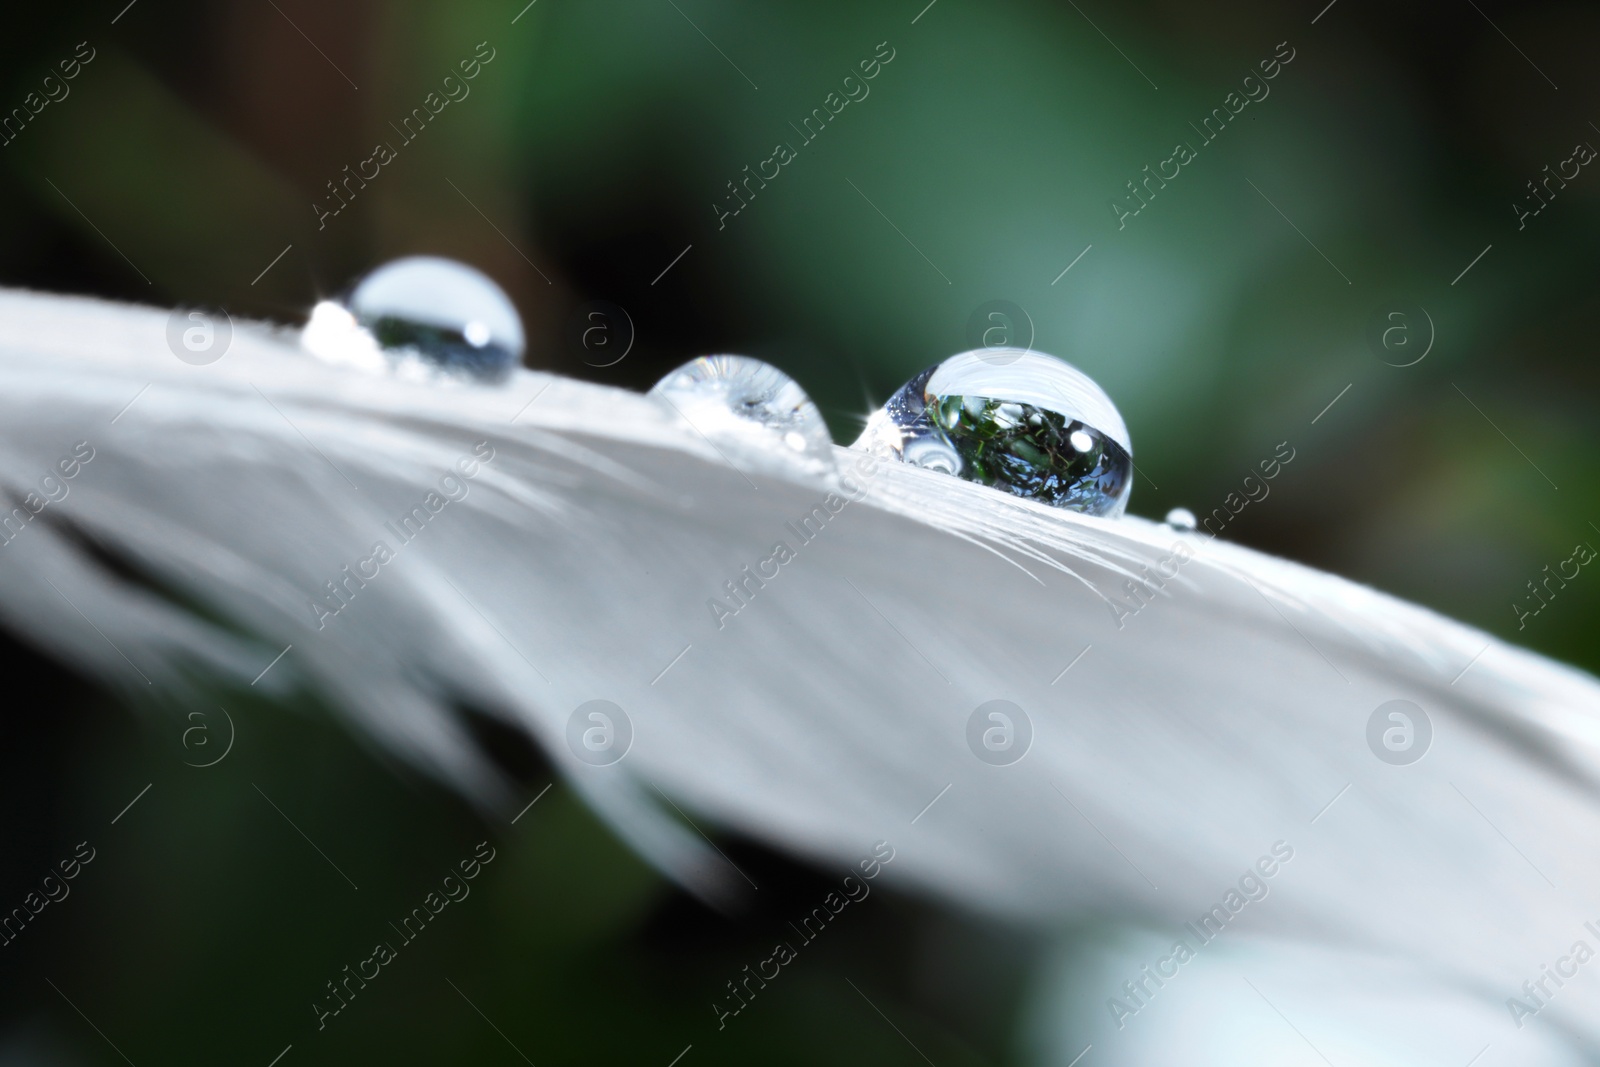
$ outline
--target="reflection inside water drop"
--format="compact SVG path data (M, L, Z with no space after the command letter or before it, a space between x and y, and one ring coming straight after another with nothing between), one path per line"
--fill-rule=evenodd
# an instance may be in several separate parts
M1131 491L1131 445L1125 425L1108 396L1086 375L1061 360L1032 351L1004 350L999 360L994 349L962 353L922 372L905 385L871 418L856 446L1054 506L1098 516L1120 516Z

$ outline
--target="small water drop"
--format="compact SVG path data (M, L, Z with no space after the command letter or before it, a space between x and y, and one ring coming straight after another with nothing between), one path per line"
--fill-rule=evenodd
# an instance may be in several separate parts
M995 359L996 349L985 349L959 354L917 375L874 414L854 446L1054 506L1097 516L1115 517L1123 513L1131 490L1131 443L1125 424L1108 396L1085 374L1063 361L1030 350L1003 350L1004 359Z
M512 302L492 279L472 267L441 257L417 256L390 261L364 277L345 302L352 317L386 353L414 356L432 366L487 381L503 380L520 364L525 344L521 321Z
M802 388L784 372L759 360L732 354L700 357L668 373L648 393L663 400L703 433L714 436L718 430L728 428L727 418L736 419L735 428L753 424L774 432L787 449L832 465L832 437L820 412Z
M1197 519L1194 513L1187 508L1175 507L1167 513L1164 520L1165 524L1180 532L1193 532L1197 527Z

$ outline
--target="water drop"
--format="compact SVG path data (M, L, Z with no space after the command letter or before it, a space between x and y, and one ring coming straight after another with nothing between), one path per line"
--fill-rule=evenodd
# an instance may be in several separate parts
M1194 513L1187 508L1175 507L1167 513L1164 520L1165 524L1180 532L1193 532L1197 527L1197 519Z
M1017 349L985 349L959 354L917 375L874 413L856 446L919 466L947 473L1054 506L1098 516L1116 517L1124 511L1131 488L1131 440L1114 403L1091 379L1067 363L1041 353Z
M412 356L431 366L487 381L503 380L521 361L525 343L521 320L506 293L484 273L460 263L439 257L417 256L393 260L365 276L345 301L350 315L384 352L403 357Z
M735 355L718 355L697 358L667 374L650 391L650 395L664 400L701 432L714 437L721 431L744 432L754 425L772 432L786 450L832 465L832 437L819 410L800 386L786 374L761 360Z

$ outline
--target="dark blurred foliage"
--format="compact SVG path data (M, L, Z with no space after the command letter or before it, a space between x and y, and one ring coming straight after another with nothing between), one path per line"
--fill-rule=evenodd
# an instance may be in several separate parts
M924 365L971 346L973 312L994 299L1024 308L1038 348L1077 363L1106 386L1128 419L1140 472L1132 510L1153 517L1180 503L1207 515L1285 440L1297 457L1224 536L1363 580L1593 671L1600 578L1586 570L1520 631L1512 604L1581 541L1599 544L1594 281L1600 178L1586 168L1520 229L1513 205L1579 142L1595 143L1600 10L1566 3L1333 4L1089 4L612 2L175 2L102 0L11 10L0 44L0 109L19 107L84 40L96 57L0 151L0 283L289 321L387 257L429 251L479 265L512 292L530 332L529 365L639 390L691 355L736 350L794 373L848 441L869 409ZM1018 1059L1023 949L1007 937L878 893L721 1033L709 1005L834 878L751 848L736 853L763 885L764 906L739 921L710 913L641 865L560 783L515 826L481 814L352 741L314 704L288 710L218 693L237 723L239 748L213 769L184 767L188 706L124 710L18 646L8 646L0 905L10 907L84 838L99 856L0 958L1 1062L135 1062L283 1061L516 1063L582 1062L703 1063L920 1062L910 1042L940 1065ZM310 1001L485 837L501 857L353 1006L318 1033ZM1282 41L1295 57L1210 145L1192 131ZM793 128L883 43L895 57L811 144ZM1108 202L1184 140L1199 154L1120 230ZM495 57L411 144L395 130L483 41ZM1369 341L1375 320L1424 307L1437 339L1415 366ZM721 228L714 204L782 141L799 156ZM320 228L314 205L382 140L399 155ZM634 344L614 366L630 327L613 315L604 351L579 344L593 300L626 309ZM284 818L288 816L362 888L354 891ZM149 781L153 788L114 827L108 820ZM1419 352L1428 328L1412 312L1405 325ZM526 766L530 798L552 776Z

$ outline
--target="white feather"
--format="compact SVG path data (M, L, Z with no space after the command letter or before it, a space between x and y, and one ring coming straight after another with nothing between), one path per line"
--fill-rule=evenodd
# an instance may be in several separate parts
M879 838L898 850L886 878L976 910L1051 930L1078 924L1172 935L1211 906L1275 840L1295 848L1266 899L1240 913L1237 946L1266 954L1262 976L1313 958L1340 992L1314 995L1318 1018L1346 1021L1390 1061L1412 1045L1395 1023L1357 1023L1363 996L1410 993L1454 1006L1421 1018L1453 1044L1522 1047L1521 1063L1600 1051L1600 982L1585 970L1519 1031L1504 1002L1581 937L1599 919L1596 680L1344 579L1138 519L1099 520L1037 506L941 475L884 462L805 544L787 527L841 488L832 478L795 466L757 436L705 435L669 408L638 395L522 371L498 388L406 380L323 364L268 327L240 326L220 363L191 367L166 349L167 312L11 292L0 296L0 482L16 507L77 441L89 441L95 457L0 549L0 615L8 627L83 669L131 690L181 688L196 670L249 685L269 691L314 693L345 711L358 729L491 803L507 795L451 709L469 701L525 728L628 839L676 877L716 893L744 883L655 793L695 818L826 864L851 863ZM1072 985L1091 1007L1060 1046L1094 1040L1096 1063L1169 1063L1174 1041L1215 982L1182 982L1117 1031L1089 967ZM1433 718L1433 751L1411 767L1382 764L1364 741L1368 715L1393 698L1415 700ZM629 754L609 768L580 763L564 740L573 709L599 697L624 707L637 735ZM1026 758L1005 768L978 761L964 740L973 709L994 698L1024 707L1037 735ZM486 439L495 457L403 547L387 528ZM311 600L382 539L396 555L322 628ZM782 540L796 553L722 626L708 604ZM1125 581L1171 556L1180 541L1194 554L1150 605L1118 619ZM182 595L177 601L120 579L83 546L96 543ZM1215 1062L1251 1048L1248 1028L1214 1035ZM861 457L837 450L847 473Z

